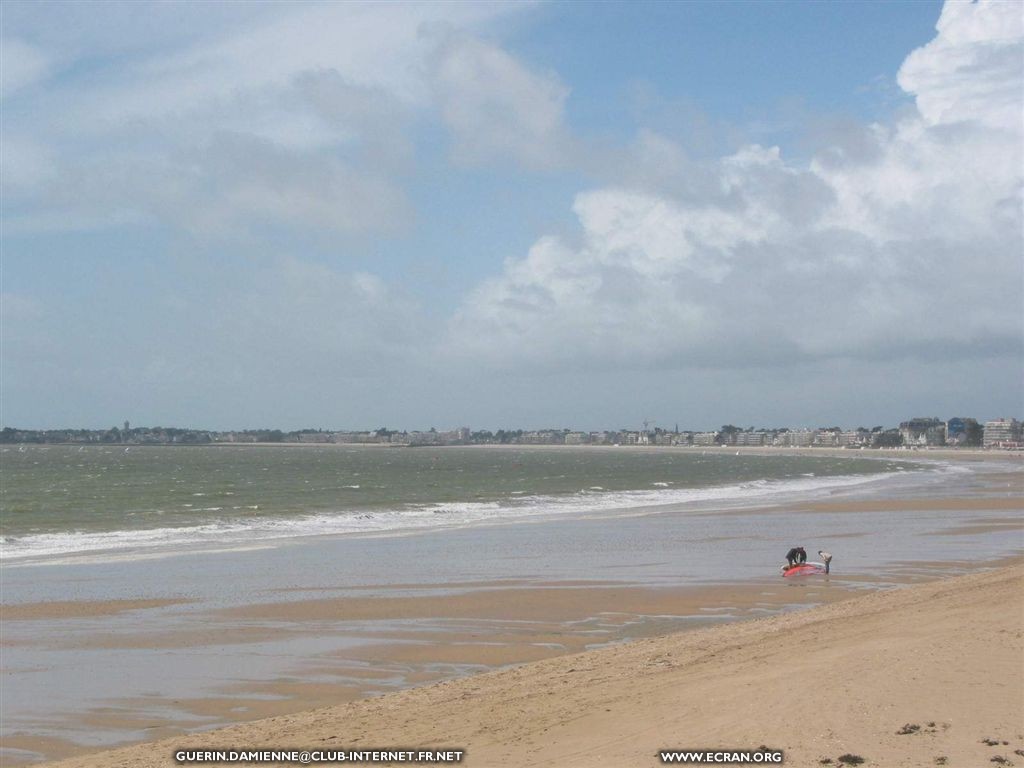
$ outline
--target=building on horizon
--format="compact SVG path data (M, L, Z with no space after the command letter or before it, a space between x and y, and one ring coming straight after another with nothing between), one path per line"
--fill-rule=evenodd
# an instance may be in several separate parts
M904 446L911 447L940 446L944 445L946 440L946 425L937 418L916 417L899 425L900 432Z
M980 431L980 427L975 419L967 417L953 417L946 422L946 444L952 446L961 446L970 445L973 434Z
M747 432L742 432L737 434L735 444L738 446L757 447L765 445L766 441L766 434L762 431L751 431Z
M718 433L716 430L711 432L705 432L695 433L693 436L693 445L702 447L715 446L717 443Z
M1001 418L985 422L983 440L983 448L1018 448L1022 447L1021 423L1015 418Z
M840 444L840 432L835 429L818 429L813 434L812 445L815 447L838 447Z
M859 428L855 430L847 430L839 433L839 445L846 448L871 447L872 437L870 430Z
M814 432L806 429L799 429L780 433L776 438L775 444L787 447L808 447L812 445L814 437Z

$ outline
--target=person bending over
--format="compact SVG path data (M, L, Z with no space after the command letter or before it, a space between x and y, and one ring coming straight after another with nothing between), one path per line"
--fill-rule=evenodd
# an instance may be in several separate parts
M819 550L818 553L821 558L825 566L825 573L829 575L830 569L830 564L833 557L831 553L824 551Z
M793 547L787 552L786 557L788 563L788 567L792 567L796 564L801 563L806 561L806 553L803 547Z

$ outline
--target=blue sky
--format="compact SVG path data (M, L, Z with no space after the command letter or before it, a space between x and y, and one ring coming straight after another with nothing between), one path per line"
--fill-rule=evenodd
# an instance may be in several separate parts
M104 427L122 421L214 427L540 426L619 427L650 421L694 427L891 423L913 415L1021 415L1022 348L1021 163L1022 13L1018 4L990 3L288 3L4 3L2 15L2 424Z

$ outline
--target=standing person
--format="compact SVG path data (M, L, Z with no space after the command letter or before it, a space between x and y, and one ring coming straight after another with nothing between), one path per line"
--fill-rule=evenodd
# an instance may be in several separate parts
M830 564L833 557L831 553L824 551L819 550L818 553L821 558L825 566L825 573L829 575L830 569Z

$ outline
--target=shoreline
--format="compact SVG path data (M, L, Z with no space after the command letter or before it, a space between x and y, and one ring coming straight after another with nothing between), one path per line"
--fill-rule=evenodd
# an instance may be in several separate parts
M943 459L971 457L1011 458L1024 461L1024 448L984 448L980 446L962 447L947 446L879 447L800 446L676 445L567 444L469 443L461 444L442 444L311 442L216 442L191 444L179 443L81 443L69 442L35 443L0 443L4 450L14 446L30 448L64 447L141 449L156 448L306 448L379 449L384 448L445 449L550 450L599 450L659 452L664 451L696 451L722 453L738 451L747 454L830 455L868 458L874 454L891 458L912 456L933 457Z
M976 765L1023 748L1022 721L1021 638L1024 610L1006 610L1007 602L1021 607L1024 564L857 596L798 612L687 631L521 665L369 699L120 749L96 752L53 764L62 768L97 768L108 765L173 766L173 750L223 748L311 748L340 749L416 747L466 750L466 766L658 765L657 749L755 748L762 743L785 751L787 766L812 766L845 753L864 755L868 765L924 765L944 756L950 765ZM798 679L801 695L787 697Z
M264 550L199 553L163 560L65 564L8 570L16 595L38 598L3 607L5 656L17 671L50 666L54 683L67 686L66 703L8 724L2 744L6 764L31 763L33 753L51 758L90 753L116 742L143 742L271 716L296 717L307 710L452 680L467 680L520 663L543 663L598 646L615 647L655 636L677 637L725 623L723 631L765 614L792 616L872 590L920 582L1022 557L1021 474L1016 466L948 477L940 483L912 483L850 493L811 495L773 507L644 510L622 517L594 516L532 524L441 530L408 537L330 538ZM793 582L779 578L776 559L791 536L818 542L841 556L830 580ZM268 574L226 600L224 586L262 571ZM180 687L172 680L211 674L208 684ZM63 594L70 583L77 592L72 603L43 598ZM134 688L109 684L123 675L139 680ZM730 552L730 570L707 571ZM220 579L194 578L212 568ZM892 525L896 537L890 545L885 526ZM167 670L153 677L153 662Z
M65 534L48 532L23 536L26 540L79 536L88 541L75 549L5 553L0 558L0 566L13 567L137 558L174 557L194 546L208 549L280 546L316 537L370 537L416 535L435 531L604 515L608 517L668 513L681 509L767 507L800 501L801 494L819 493L829 497L836 493L852 492L856 486L878 486L898 480L900 473L881 471L874 473L835 474L778 480L755 492L745 488L745 481L716 485L654 489L646 487L606 491L584 500L567 493L533 496L536 505L517 508L511 496L503 518L494 517L484 502L476 512L465 511L465 519L439 518L385 518L393 509L369 507L358 517L370 519L382 516L378 525L353 522L360 508L345 509L333 515L319 512L307 530L301 528L303 516L268 517L237 515L229 520L232 530L219 533L215 539L209 523L197 521L186 525L151 528L99 530ZM1003 464L1012 472L1017 470L1017 461L1006 461L1006 455L987 452L952 454L936 452L927 457L904 451L872 450L871 455L842 449L762 448L736 449L746 456L768 457L795 456L822 459L865 459L873 461L900 461L916 467L911 471L926 472L950 463L985 465ZM666 454L695 454L694 447L644 446L522 446L446 446L450 450L464 449L513 453L523 449L531 453L575 451L579 448L608 453L639 451ZM106 536L123 537L107 546L91 540ZM290 533L277 526L279 520L295 528ZM665 498L640 498L663 491ZM151 534L159 534L167 541L150 540ZM816 488L800 487L805 482L812 482ZM731 451L719 451L716 455L732 455ZM341 445L328 445L330 451Z

